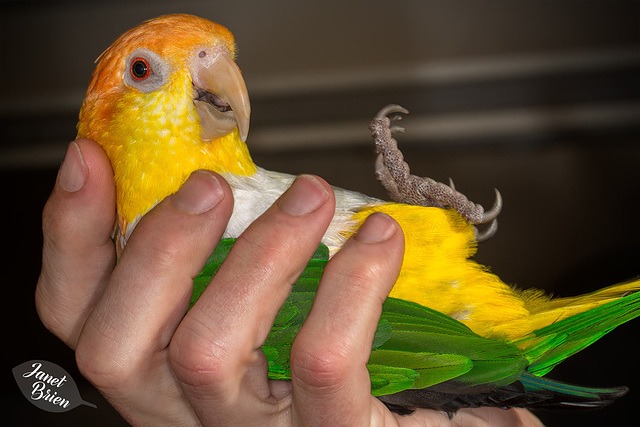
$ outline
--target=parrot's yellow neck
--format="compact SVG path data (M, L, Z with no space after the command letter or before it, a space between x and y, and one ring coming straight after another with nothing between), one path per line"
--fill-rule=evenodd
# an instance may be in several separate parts
M117 103L112 119L100 135L82 135L82 126L79 126L79 135L96 139L104 148L112 162L117 190L117 205L121 230L124 234L128 224L133 224L162 199L176 192L193 171L200 169L212 170L216 172L247 176L255 173L257 169L251 158L245 143L240 140L237 129L226 136L213 140L202 140L198 114L193 104L193 90L189 77L184 73L178 72L163 90L147 94L134 91L123 94Z

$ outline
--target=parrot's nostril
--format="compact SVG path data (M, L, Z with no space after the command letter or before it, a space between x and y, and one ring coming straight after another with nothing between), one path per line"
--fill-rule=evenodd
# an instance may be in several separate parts
M212 93L204 89L196 88L197 93L198 97L197 100L201 101L206 102L212 105L221 112L231 111L232 109L229 104L222 101L219 97Z

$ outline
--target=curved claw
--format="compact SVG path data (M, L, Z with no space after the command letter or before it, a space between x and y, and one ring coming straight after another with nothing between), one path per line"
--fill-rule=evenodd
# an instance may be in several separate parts
M475 226L474 229L475 235L477 243L483 242L487 240L496 234L498 230L498 223L497 218L492 220L488 228L481 232Z
M449 187L453 190L455 190L455 185L453 179L449 177Z
M496 190L496 197L493 207L485 212L483 207L468 200L465 195L456 190L452 179L449 186L426 177L419 177L410 173L410 169L397 145L397 141L393 138L393 133L404 132L404 128L392 123L401 119L401 113L408 114L408 110L396 104L391 104L382 108L374 119L369 127L375 143L377 156L375 166L375 172L378 179L388 192L391 199L395 202L427 207L451 208L457 212L470 224L481 224L490 223L485 231L481 233L474 228L478 241L484 241L497 232L497 223L496 219L500 212L503 204L501 194Z
M500 192L494 188L495 193L496 197L494 203L492 207L489 211L485 211L482 216L480 223L486 223L491 221L495 221L495 220L500 213L503 205L503 201Z
M401 106L396 104L391 104L384 107L379 111L375 117L378 119L381 119L386 117L391 114L398 113L408 114L410 112Z

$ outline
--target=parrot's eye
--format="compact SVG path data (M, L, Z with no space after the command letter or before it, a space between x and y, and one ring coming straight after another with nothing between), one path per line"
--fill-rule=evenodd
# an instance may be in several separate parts
M138 80L142 80L148 77L151 71L148 63L145 59L141 58L136 58L131 64L131 75L134 79Z
M125 84L138 90L144 93L150 93L156 91L166 83L171 71L169 64L159 55L147 49L142 48L134 51L130 54L123 69L123 80Z

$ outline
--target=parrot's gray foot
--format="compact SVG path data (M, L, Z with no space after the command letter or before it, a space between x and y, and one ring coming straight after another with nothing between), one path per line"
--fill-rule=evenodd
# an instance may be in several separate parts
M455 210L472 225L491 223L485 231L479 232L476 228L476 241L486 240L495 234L497 230L497 218L502 208L502 199L499 191L495 189L496 198L493 207L486 212L483 206L469 201L464 194L456 191L452 181L447 185L427 177L420 177L410 174L410 169L397 145L397 141L393 138L392 133L404 132L404 128L392 123L402 118L400 113L408 114L408 110L398 105L388 105L379 111L369 127L375 142L378 155L375 164L375 172L378 179L388 192L391 199L396 202L429 207L449 207Z

